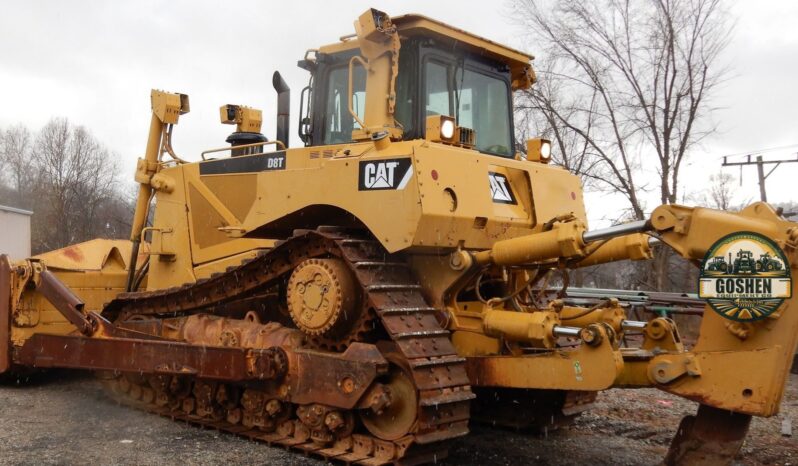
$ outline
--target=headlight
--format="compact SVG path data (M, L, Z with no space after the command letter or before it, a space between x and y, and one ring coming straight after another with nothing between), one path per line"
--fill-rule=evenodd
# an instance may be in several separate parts
M551 141L541 138L532 138L527 141L527 161L542 163L546 164L550 162L551 152Z
M468 148L473 148L475 138L473 130L466 128L458 127L454 118L449 115L429 115L426 120L426 126L425 139L429 141L462 146Z
M455 132L455 123L451 120L447 119L441 122L441 128L440 133L443 139L453 139Z
M549 159L551 155L551 143L548 141L542 141L541 147L540 150L541 158L544 159Z

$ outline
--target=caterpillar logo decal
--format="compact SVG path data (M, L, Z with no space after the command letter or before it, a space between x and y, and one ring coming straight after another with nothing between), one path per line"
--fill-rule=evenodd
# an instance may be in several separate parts
M512 188L506 176L502 174L493 172L489 172L488 175L492 200L496 203L511 204L517 204Z
M359 191L374 190L400 190L405 188L412 176L412 164L410 158L400 158L396 159L389 159L370 161L363 161L359 162L359 176L358 187Z
M760 234L751 232L738 232L720 239L709 249L703 260L699 280L699 297L706 299L712 308L724 318L741 322L751 322L764 319L777 310L784 300L791 297L791 282L789 266L784 253L778 245L770 239Z

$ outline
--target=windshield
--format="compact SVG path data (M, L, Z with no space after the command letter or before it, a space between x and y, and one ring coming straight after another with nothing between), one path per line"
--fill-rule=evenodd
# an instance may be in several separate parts
M456 117L458 125L476 130L476 148L481 151L503 156L512 156L510 116L508 96L509 88L506 82L498 77L478 72L461 65L453 67L449 65L430 60L425 63L424 71L425 77L425 106L426 116L442 114Z
M349 112L347 100L348 92L348 66L340 66L329 71L324 120L323 144L334 144L351 142L353 129L361 129L359 125ZM365 92L365 70L358 65L354 70L352 105L353 110L357 113L359 118L363 119L366 99Z
M465 54L452 54L440 49L422 48L412 41L402 45L399 73L396 79L396 102L394 118L403 131L403 141L425 137L426 118L435 115L447 115L455 118L458 125L475 130L475 150L504 157L514 156L512 129L509 73L498 63ZM327 57L314 73L314 82L319 87L313 93L313 127L310 145L326 145L352 142L352 131L361 129L348 110L349 52ZM366 106L366 70L357 64L353 69L353 92L351 104L356 114L363 120Z

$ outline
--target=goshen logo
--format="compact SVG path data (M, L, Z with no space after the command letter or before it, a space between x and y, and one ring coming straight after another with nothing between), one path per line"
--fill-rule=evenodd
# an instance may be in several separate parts
M493 172L489 172L488 175L492 199L494 203L517 204L516 200L509 182L505 175Z
M740 322L752 322L766 318L778 309L784 300L791 297L791 281L789 264L784 253L778 245L770 239L760 234L752 232L740 232L725 236L712 245L703 259L699 281L699 297L704 298L718 314L727 319Z
M412 164L410 158L401 158L397 159L389 159L370 161L363 161L359 162L359 177L358 188L360 191L369 190L399 190L404 189L412 176Z

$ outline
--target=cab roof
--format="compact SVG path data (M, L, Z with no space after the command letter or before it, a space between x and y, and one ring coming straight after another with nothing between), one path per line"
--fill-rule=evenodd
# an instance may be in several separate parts
M535 78L530 62L535 58L528 54L495 42L423 15L415 14L407 14L390 18L402 37L419 35L436 36L444 40L465 44L475 52L507 64L510 69L513 83L513 89L526 89L534 82ZM357 38L353 36L343 36L340 42L319 47L319 52L330 54L354 49L360 47Z

